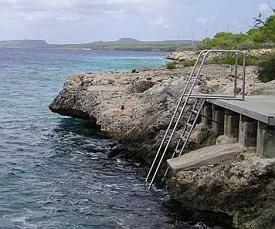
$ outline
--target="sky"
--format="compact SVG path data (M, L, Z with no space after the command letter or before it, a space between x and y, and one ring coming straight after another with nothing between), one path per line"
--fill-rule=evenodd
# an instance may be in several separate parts
M253 22L253 18L258 16L260 11L264 18L270 16L272 12L268 5L275 7L275 0L0 0L0 40L35 39L47 40L50 43L82 43L86 42L116 40L123 37L129 37L141 40L150 40L187 39L200 40L206 37L211 37L216 33L221 31L238 32L244 32L251 28Z

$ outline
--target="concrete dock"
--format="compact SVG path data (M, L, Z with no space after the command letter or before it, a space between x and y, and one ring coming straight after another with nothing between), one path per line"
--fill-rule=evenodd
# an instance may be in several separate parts
M245 147L256 147L257 154L264 157L271 158L275 158L275 93L272 91L265 95L251 96L246 96L244 101L232 100L208 100L208 102L203 109L202 114L204 118L201 120L211 128L216 136L224 135L227 137L234 139Z
M247 96L245 97L245 101L233 100L208 100L208 102L231 111L244 115L248 117L262 122L267 124L268 125L275 126L275 95L259 95L257 96Z
M267 95L246 96L244 101L238 100L228 100L212 99L207 101L202 110L201 114L202 116L201 123L208 126L208 127L219 140L219 137L230 140L231 144L216 145L199 149L186 154L180 157L168 160L168 164L173 173L183 170L217 163L238 154L251 147L254 147L256 152L260 157L267 158L275 158L275 93L271 93Z

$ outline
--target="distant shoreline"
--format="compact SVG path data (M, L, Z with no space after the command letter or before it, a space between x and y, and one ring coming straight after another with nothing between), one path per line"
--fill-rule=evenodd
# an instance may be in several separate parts
M27 50L62 50L75 51L92 52L121 52L128 53L126 52L142 53L151 53L157 55L159 52L159 54L163 54L163 57L165 57L169 54L174 52L172 51L166 51L148 50L111 50L95 49L91 49L75 48L49 48L33 47L29 48L17 47L0 47L0 51L2 49L7 49L14 50L18 49Z
M74 49L92 51L101 51L99 50L106 51L134 51L157 52L170 52L175 51L181 49L189 49L195 47L200 41L182 40L178 40L156 41L140 41L135 39L129 38L122 38L116 41L110 41L106 42L102 41L89 43L79 44L50 44L43 40L18 40L4 41L0 41L0 48L35 48L58 49Z

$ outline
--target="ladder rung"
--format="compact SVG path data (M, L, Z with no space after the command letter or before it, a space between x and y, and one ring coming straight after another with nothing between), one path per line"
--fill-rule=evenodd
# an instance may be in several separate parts
M192 128L193 125L189 123L187 123L186 126L190 128Z
M193 81L191 80L196 80L198 78L194 77L192 77L187 80Z
M190 133L190 131L185 131L185 132L182 137L182 138L186 138L186 135L187 137Z
M174 151L176 156L178 156L180 154L180 150L179 149L175 149L175 151Z
M192 109L191 112L195 114L198 114L199 112L199 111Z
M189 140L185 137L181 137L182 141L187 141Z

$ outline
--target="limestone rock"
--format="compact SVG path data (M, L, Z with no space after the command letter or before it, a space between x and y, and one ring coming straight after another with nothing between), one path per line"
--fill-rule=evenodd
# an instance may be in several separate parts
M166 129L176 105L177 100L184 86L190 70L177 70L171 71L164 69L158 69L154 70L143 70L138 73L124 72L112 72L83 74L69 77L66 81L63 89L50 105L50 109L54 112L64 115L86 119L91 119L96 125L100 126L102 131L107 135L125 143L124 145L129 151L138 153L139 156L147 160L147 157L153 157L156 149L159 143L158 139L162 139L162 130Z
M163 68L152 70L140 70L136 73L128 72L118 72L88 73L70 76L65 82L63 89L50 105L50 109L54 112L65 115L83 119L89 119L103 131L107 135L123 142L126 149L148 161L151 161L160 143L171 118L178 100L185 86L186 80L191 71L191 68L178 68L172 71ZM207 65L203 70L200 78L199 85L195 87L195 91L224 94L232 92L228 89L233 88L234 82L228 78L220 76L220 66L214 65ZM257 72L254 67L248 67L247 72L247 90L250 93L258 92L258 89L267 85L257 81ZM195 129L193 136L194 141L198 143L204 140L206 136L206 129L202 128L198 133ZM230 66L222 66L222 70L226 74L230 73ZM172 140L171 148L175 145L176 139ZM179 125L182 127L183 123Z
M201 124L197 124L194 129L190 137L190 141L196 144L200 144L208 138L209 134L209 127L207 125L200 123Z
M166 58L171 60L183 62L195 61L197 59L199 52L191 51L182 51L180 52L173 52L168 55L167 56Z
M213 166L204 166L193 170L181 171L169 181L169 187L175 198L181 201L183 205L203 211L220 212L225 213L232 217L233 223L235 227L243 229L250 229L273 228L275 227L275 159L262 159L256 156L255 153L246 153L236 158Z
M238 139L236 138L231 137L224 135L219 136L216 140L216 144L225 144L234 143L238 142Z

